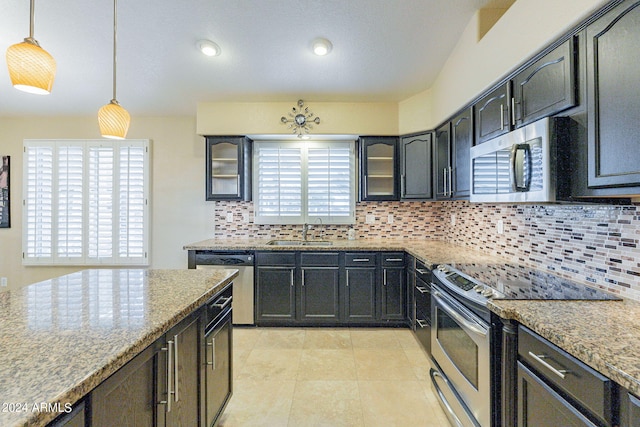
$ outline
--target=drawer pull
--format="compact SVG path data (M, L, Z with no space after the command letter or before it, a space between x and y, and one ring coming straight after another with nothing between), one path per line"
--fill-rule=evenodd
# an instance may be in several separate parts
M561 379L565 379L566 374L571 372L570 371L566 370L561 370L557 369L544 360L542 360L548 356L544 355L537 355L530 351L527 353L535 360L541 364L552 372L556 375L560 377Z
M405 260L401 258L386 258L385 262L401 262Z
M416 268L416 271L421 274L428 274L429 272L429 271L424 269Z
M217 300L215 303L211 304L212 307L217 307L215 308L223 309L228 305L230 304L232 300L232 296L230 296L225 298L223 297ZM223 301L225 302L220 302Z
M425 287L416 286L416 288L420 293L425 294L430 292L429 289L428 289Z
M425 328L429 326L427 322L423 320L419 319L416 319L416 323L422 328Z
M368 258L355 258L351 260L354 262L368 262L371 260Z

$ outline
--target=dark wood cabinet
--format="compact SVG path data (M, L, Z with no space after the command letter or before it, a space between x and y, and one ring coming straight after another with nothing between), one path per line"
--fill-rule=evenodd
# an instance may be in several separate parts
M339 253L326 253L302 252L300 256L300 297L299 302L300 321L307 322L336 323L340 321L340 308Z
M640 0L624 1L586 28L587 61L588 168L588 188L621 188L635 186L635 189L629 189L629 194L638 194L640 183L640 152L638 138L640 131L640 122L637 115L640 110L640 86L637 82L640 69ZM612 195L622 192L610 191ZM609 194L601 191L600 195Z
M456 116L451 121L451 150L452 154L451 159L453 171L451 174L451 197L456 198L464 198L470 196L470 150L473 145L473 116L472 109L468 108Z
M206 197L206 201L223 200L238 200L251 201L251 139L241 136L206 136Z
M470 194L470 149L473 144L473 119L472 108L467 108L435 131L436 157L436 196L437 200L467 198Z
M572 37L559 46L518 73L512 80L513 93L511 114L515 127L520 127L541 118L552 115L576 105L575 48L576 40Z
M86 427L87 418L86 415L86 405L84 399L74 405L70 413L62 415L55 420L49 424L49 427Z
M381 300L380 307L381 309L380 320L402 320L406 319L406 299L405 264L403 252L386 252L382 254L381 268L382 267Z
M510 120L511 110L510 101L511 97L510 82L507 82L480 98L475 105L475 122L476 144L484 142L511 131Z
M450 148L451 144L450 138L451 130L450 122L448 122L436 129L435 134L435 193L436 199L447 199L451 198L449 188L450 176L451 154Z
M256 324L290 324L296 320L296 252L256 252L255 257L256 320Z
M539 377L524 365L518 361L518 426L552 427L562 426L569 427L574 426L597 426L585 416L576 410L567 400L548 385Z
M640 398L630 393L626 390L622 389L620 399L620 427L640 427Z
M201 401L202 427L213 427L216 423L225 407L231 397L233 389L233 372L232 368L233 362L232 330L231 312L218 309L214 319L209 319L203 338L202 352L203 358L201 365L202 369L201 376L203 393L201 393Z
M378 280L376 254L364 252L345 253L345 280L343 306L343 319L348 323L373 322L377 320L376 311L376 292Z
M359 185L360 201L394 201L399 200L399 174L398 137L386 137L367 136L359 138L360 185Z
M159 374L168 373L168 390L170 394L167 399L171 402L164 405L164 423L158 422L157 426L199 426L199 413L200 355L200 335L203 327L200 316L191 316L165 334L165 347L172 353L166 366L160 366Z
M424 134L402 137L400 141L401 174L400 178L401 194L401 199L433 199L433 134L430 132Z
M164 404L159 403L167 396L162 394L167 388L157 389L162 386L157 377L157 368L160 364L159 357L162 350L161 342L157 342L149 347L116 372L92 391L90 396L91 404L91 425L96 427L105 426L145 426L152 427L156 425L156 414L159 421L164 419Z

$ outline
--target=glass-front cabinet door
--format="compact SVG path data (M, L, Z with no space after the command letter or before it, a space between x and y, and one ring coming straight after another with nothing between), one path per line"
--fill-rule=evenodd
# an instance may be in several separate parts
M251 169L250 160L250 139L240 136L228 137L206 136L206 200L251 200L250 178Z
M398 172L399 168L398 149L398 137L362 137L360 140L360 201L378 201L399 200L399 179Z

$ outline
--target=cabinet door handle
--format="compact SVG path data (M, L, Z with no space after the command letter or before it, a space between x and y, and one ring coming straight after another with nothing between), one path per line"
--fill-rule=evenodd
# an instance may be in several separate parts
M448 169L449 173L449 191L448 196L451 197L452 197L453 193L452 186L452 168L450 165Z
M237 196L239 197L241 196L240 185L240 174L237 174Z
M400 180L401 186L401 196L405 196L405 179L406 179L404 174L402 174L401 177L401 182Z
M349 287L349 270L347 270L346 273L346 287Z
M174 339L174 390L175 402L179 402L179 377L178 379L179 371L178 367L179 363L178 342L179 336L175 334Z
M447 194L447 168L443 168L443 196L446 196Z
M172 376L173 358L172 354L173 352L173 341L167 341L167 349L168 353L167 362L167 402L166 412L171 412L171 406L172 394L174 394L174 391L172 391L173 380Z
M215 371L216 367L216 347L215 336L213 336L211 340L212 352L212 360L211 364L212 366L212 370Z
M211 363L208 359L208 354L206 354L205 357L205 364L208 366L212 366L213 364L214 356L212 356L212 360ZM213 352L214 344L214 339L213 336L211 342L207 342L206 345L207 347L211 347Z
M368 197L368 177L366 174L364 177L364 197Z
M501 131L504 130L504 107L502 103L500 105L500 111L501 125L500 129Z
M530 351L527 353L538 362L548 369L553 373L562 379L565 379L566 374L571 372L567 370L558 369L552 366L547 362L543 359L548 357L545 355L537 355Z
M513 96L511 99L511 125L514 126L515 126L516 122L515 121L515 99Z
M387 286L387 269L383 269L383 285L386 286Z
M293 268L290 272L290 286L293 287L294 285L294 273Z
M305 285L305 271L306 270L302 269L301 274L302 272L301 277L302 275L301 280L301 286L304 287Z

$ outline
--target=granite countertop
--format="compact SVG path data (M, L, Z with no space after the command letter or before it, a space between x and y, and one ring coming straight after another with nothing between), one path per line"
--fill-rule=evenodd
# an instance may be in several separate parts
M503 318L515 320L552 342L599 372L636 394L640 396L640 303L632 300L610 301L561 301L519 300L492 300L489 304L490 309Z
M561 301L525 300L494 300L489 303L490 310L504 318L515 320L554 343L596 370L636 394L640 395L640 318L640 302L630 300L612 301ZM231 239L211 239L187 245L183 249L196 250L345 250L381 251L404 250L428 265L459 263L492 264L509 261L464 247L437 240L421 239L378 239L334 240L332 246L266 246L267 239Z
M428 265L457 262L458 263L484 263L495 262L497 258L472 249L456 245L439 240L421 239L364 239L348 240L344 239L332 240L332 246L316 246L312 244L305 246L267 245L268 241L273 239L261 238L213 238L183 246L185 250L237 250L310 251L405 251Z
M43 426L55 418L65 406L76 402L186 316L202 305L237 276L237 270L185 270L99 269L83 271L41 282L13 291L0 292L0 406L0 426ZM49 404L49 410L38 410L40 403Z

